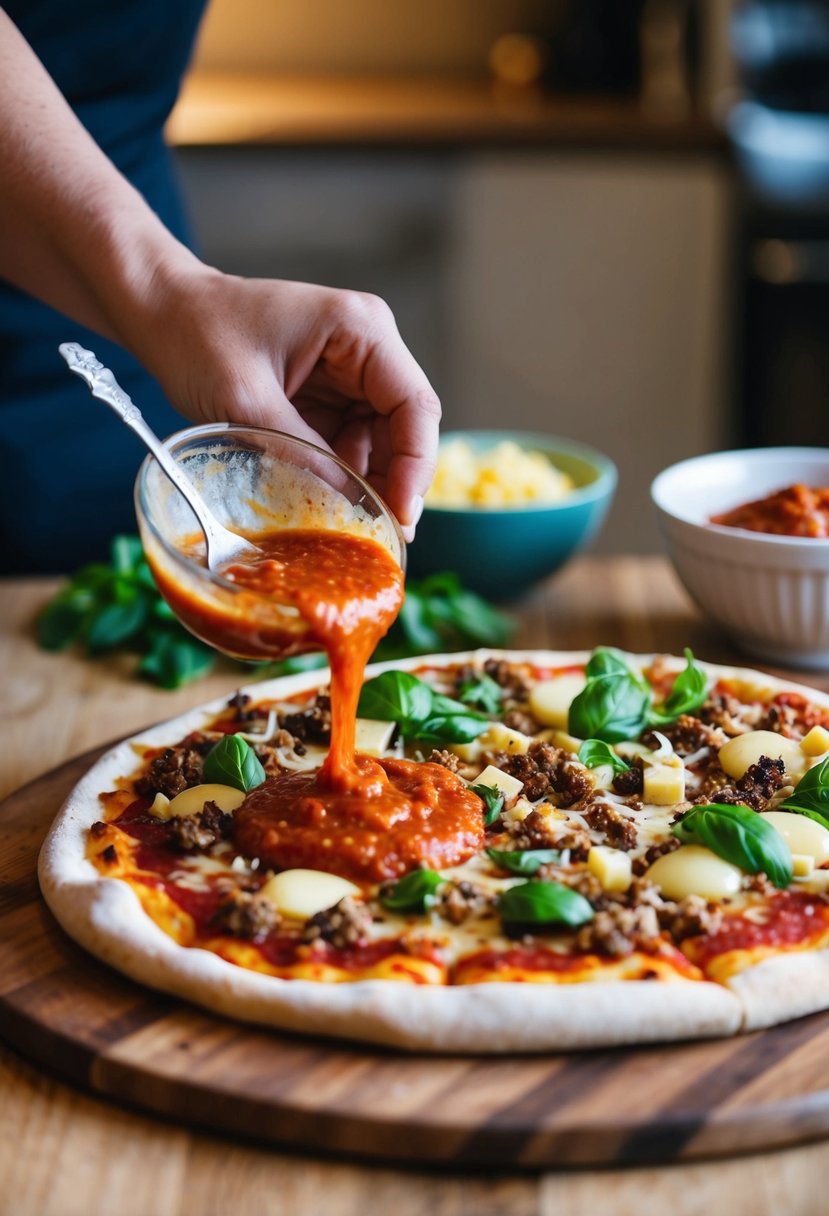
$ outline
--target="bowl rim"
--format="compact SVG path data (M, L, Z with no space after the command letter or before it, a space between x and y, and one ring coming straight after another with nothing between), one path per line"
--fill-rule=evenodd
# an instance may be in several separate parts
M783 548L790 547L815 550L821 546L829 546L829 538L791 536L759 531L693 519L665 503L664 485L672 475L696 465L728 459L743 458L750 464L755 460L792 459L822 459L829 467L829 447L781 446L725 450L700 454L683 459L664 469L653 479L650 489L650 498L657 510L670 519L686 527L745 543Z
M596 478L587 484L568 491L564 497L552 502L530 502L504 507L480 505L470 506L448 506L425 503L423 514L484 517L489 518L513 518L522 513L535 514L558 511L594 502L613 493L618 483L618 469L611 458L588 445L544 432L502 428L461 428L440 433L439 447L452 440L473 438L493 447L499 442L511 440L553 457L557 452L580 459L595 468Z
M362 488L380 507L390 523L400 551L397 560L404 575L406 570L406 545L399 522L381 496L366 480L335 454L304 439L276 429L238 423L219 422L193 425L174 432L161 441L170 453L176 444L194 438L219 436L232 432L242 432L255 435L276 436L330 459L359 484ZM179 549L171 545L161 533L141 503L142 492L150 468L159 464L149 452L142 461L134 482L134 501L136 513L146 524L156 541L171 559L199 578L207 580L218 587L239 594L240 585L194 561Z

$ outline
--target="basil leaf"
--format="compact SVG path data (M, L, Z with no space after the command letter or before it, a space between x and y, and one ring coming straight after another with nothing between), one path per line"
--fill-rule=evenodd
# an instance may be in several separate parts
M556 863L560 860L560 851L552 849L541 849L517 851L505 851L489 848L486 851L490 859L499 867L515 874L529 877L535 874L543 864Z
M151 648L140 662L139 673L169 690L176 689L207 674L214 666L217 653L204 644L185 634L183 629L176 625L174 630L154 632L151 641Z
M791 795L779 805L778 809L791 811L814 818L829 829L829 755L817 765L807 771L798 783Z
M505 799L503 793L495 787L482 784L468 786L470 790L484 801L484 820L487 827L492 825L498 818L503 810Z
M431 714L433 695L429 686L410 673L395 671L388 671L364 683L358 705L359 716L380 720L397 722L405 738L417 737L411 732Z
M507 644L514 630L513 622L474 592L461 588L452 596L452 621L459 636L470 640L477 645L501 648Z
M672 722L681 714L693 714L702 706L706 697L708 681L704 671L696 664L692 651L686 647L684 653L687 665L685 669L677 675L671 692L662 705L652 710L648 719L649 725L654 726L664 725Z
M581 894L557 882L531 881L513 886L503 892L499 899L498 904L502 920L506 924L564 924L576 927L593 919L594 911L591 905Z
M136 572L139 566L144 564L143 548L139 537L132 535L119 535L114 538L111 544L110 553L111 564L115 572L119 574L128 574Z
M111 649L130 639L142 629L147 619L149 608L148 600L142 595L134 594L132 599L123 602L110 604L94 617L89 628L86 641L89 651L94 653L107 649Z
M606 765L611 765L615 774L630 770L630 765L623 760L607 743L600 739L591 738L585 740L579 748L578 757L579 761L588 768L594 768Z
M491 714L497 714L501 708L503 697L503 691L499 684L489 675L482 673L480 675L463 683L459 691L459 698L461 702L478 707L485 712Z
M424 912L435 903L435 890L445 881L439 873L429 870L415 870L405 876L390 888L381 888L379 898L382 905L391 911L408 912Z
M645 682L639 673L634 670L620 651L611 647L600 647L593 651L585 669L585 673L588 680L607 675L615 675L627 677L643 688L646 688Z
M470 713L442 714L431 716L424 722L412 728L413 732L407 737L429 743L468 743L478 737L490 724L488 719Z
M568 718L569 734L582 738L596 738L609 744L637 738L646 724L649 695L632 674L610 673L589 678L585 687L574 699L570 706Z
M435 628L431 620L428 605L422 597L411 589L407 589L405 598L398 617L398 623L414 652L427 653L440 650L442 645L441 635Z
M765 872L772 883L780 889L787 887L792 879L792 860L789 846L781 834L758 813L746 807L713 803L698 806L684 816L672 829L672 834L684 842L704 845L719 856L749 873Z
M246 792L262 783L265 779L265 772L252 747L239 734L229 734L217 743L205 757L203 773L205 782L228 785Z
M54 651L64 650L80 637L87 615L88 609L76 600L58 598L47 604L36 620L37 635L40 646L47 650Z

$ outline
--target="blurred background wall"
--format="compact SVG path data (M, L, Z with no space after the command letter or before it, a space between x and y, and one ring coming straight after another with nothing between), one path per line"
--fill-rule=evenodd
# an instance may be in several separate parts
M599 546L609 551L649 551L659 547L647 490L654 473L676 459L736 443L821 441L803 420L782 429L772 400L755 410L756 383L784 375L772 358L774 319L757 326L757 265L765 252L767 277L785 277L785 250L744 171L730 124L746 69L734 47L734 16L782 7L720 0L247 0L212 0L193 71L171 128L194 221L206 256L227 270L316 281L377 292L390 301L407 340L442 395L446 426L499 426L544 430L593 443L616 459L621 473L618 501ZM790 311L777 292L772 310Z

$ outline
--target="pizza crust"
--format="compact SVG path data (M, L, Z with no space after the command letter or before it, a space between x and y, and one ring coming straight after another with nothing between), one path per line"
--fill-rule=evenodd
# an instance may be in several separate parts
M229 1017L286 1030L364 1041L415 1051L492 1053L564 1050L728 1035L773 1024L829 1006L829 951L776 956L732 978L727 988L709 981L601 981L520 985L494 982L463 987L432 987L373 980L334 984L282 979L242 969L203 949L180 947L146 915L129 884L103 877L85 855L88 829L100 816L99 794L136 768L136 747L165 745L204 725L227 705L224 697L119 744L101 758L71 792L46 839L39 860L39 877L45 901L68 934L94 955L141 983L195 1002ZM559 667L587 660L589 652L477 652L422 657L372 666L366 673L477 661L492 657ZM284 699L326 684L328 672L319 670L251 686L245 690L258 699ZM718 678L738 678L772 690L801 691L812 700L829 706L829 696L748 669L705 665Z

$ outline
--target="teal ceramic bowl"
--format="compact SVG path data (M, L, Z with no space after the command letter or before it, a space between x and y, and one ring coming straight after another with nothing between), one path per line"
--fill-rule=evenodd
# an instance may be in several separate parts
M545 453L554 465L571 477L576 488L556 503L500 508L426 507L408 552L408 571L415 578L440 571L456 571L467 587L494 601L513 600L531 585L560 569L569 558L586 547L598 533L612 500L617 481L617 469L608 457L582 444L541 433L503 430L455 431L442 436L441 443L463 438L474 451L484 451L507 439L525 449Z

